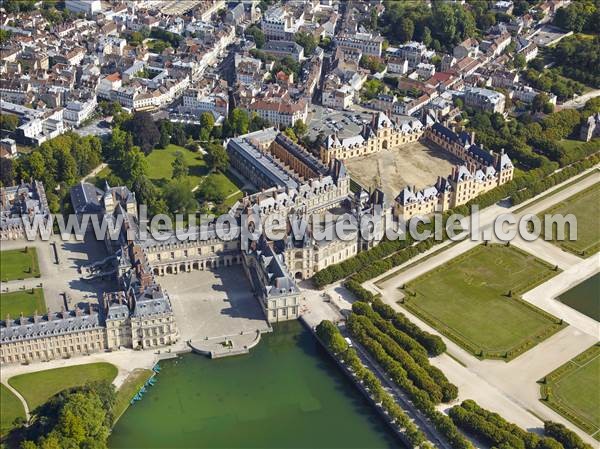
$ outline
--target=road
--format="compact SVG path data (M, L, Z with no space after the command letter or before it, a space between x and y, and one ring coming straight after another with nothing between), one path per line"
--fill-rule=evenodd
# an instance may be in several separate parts
M557 106L556 110L569 109L578 109L584 106L587 101L593 98L600 96L600 89L595 89L584 94L578 97L563 103L563 104Z

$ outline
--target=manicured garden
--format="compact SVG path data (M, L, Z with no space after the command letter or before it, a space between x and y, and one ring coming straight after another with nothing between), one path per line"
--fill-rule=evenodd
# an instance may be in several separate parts
M565 250L581 256L588 257L600 250L600 228L598 224L597 218L600 214L600 182L576 194L544 211L540 215L540 220L547 214L559 214L564 216L568 214L573 214L577 219L577 240L557 240L556 228L553 231L552 242ZM568 232L565 232L565 238L568 238Z
M0 252L0 278L3 282L40 276L37 254L36 249L31 247L26 247L22 249L8 250Z
M46 307L43 290L42 288L33 288L35 289L22 290L0 294L0 319L5 319L8 314L14 319L18 318L21 313L25 316L33 316L36 311L41 315L46 313Z
M550 407L588 433L593 435L596 439L600 440L600 408L598 404L600 393L600 344L596 344L546 376L541 382L541 400Z
M25 412L21 401L4 385L0 383L0 435L4 435L6 433L13 427L13 423L16 418L21 418L25 419Z
M112 383L118 372L116 366L108 363L100 362L54 369L19 375L9 379L9 384L23 395L30 409L33 410L37 407L43 404L54 395L66 389L83 385L89 382L105 380Z
M529 290L557 274L555 268L514 247L490 244L478 246L447 263L404 285L404 306L450 338L478 357L510 360L556 332L565 325L562 321L520 299L519 294Z

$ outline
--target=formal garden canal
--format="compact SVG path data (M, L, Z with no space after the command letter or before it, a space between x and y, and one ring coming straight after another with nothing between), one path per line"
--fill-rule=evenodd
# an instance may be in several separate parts
M585 280L574 287L561 294L558 299L563 303L584 314L600 322L600 273L596 273L596 274Z
M172 360L162 362L157 384L150 388L141 400L132 405L116 425L109 441L110 449L159 448L384 448L400 447L399 442L353 384L348 380L314 338L298 321L277 324L273 333L264 336L261 342L249 355L213 360L191 354Z

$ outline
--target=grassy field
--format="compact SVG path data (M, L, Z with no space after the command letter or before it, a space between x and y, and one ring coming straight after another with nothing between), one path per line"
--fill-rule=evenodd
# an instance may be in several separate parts
M21 312L25 316L33 316L36 310L40 315L46 314L46 306L42 287L29 290L23 290L7 293L0 293L0 319L5 319L8 313L14 319L20 316Z
M66 389L83 385L88 382L94 381L105 380L112 382L116 376L118 371L115 365L102 362L59 368L15 376L9 379L9 384L22 394L31 410L43 404L50 398L56 394Z
M578 193L540 213L540 218L547 214L574 214L577 219L577 240L572 241L566 240L560 241L556 240L556 231L554 233L552 242L557 245L568 251L581 256L588 257L600 250L600 227L596 218L600 215L600 182Z
M541 394L543 402L579 427L600 441L600 407L598 403L600 396L600 352L600 343L593 346L546 376L542 384Z
M549 336L564 326L558 319L530 305L519 298L519 294L530 289L558 273L552 267L530 255L515 248L502 245L480 245L447 263L408 283L404 289L406 296L403 305L444 334L478 357L510 360Z
M148 369L135 369L126 379L117 392L117 397L114 409L114 413L115 419L118 419L125 411L130 404L130 402L133 397L153 374L153 371Z
M0 435L3 435L9 431L13 426L14 420L19 417L25 419L25 412L21 401L4 385L0 383Z
M208 174L208 168L201 154L173 144L169 144L165 149L155 149L147 156L148 166L148 176L153 182L159 186L164 186L168 181L172 179L172 164L175 159L175 155L178 151L182 153L189 168L188 176L192 185L195 186L200 184L203 177Z
M40 274L36 249L31 247L21 249L0 251L0 278L3 282L20 279L24 279L39 276Z

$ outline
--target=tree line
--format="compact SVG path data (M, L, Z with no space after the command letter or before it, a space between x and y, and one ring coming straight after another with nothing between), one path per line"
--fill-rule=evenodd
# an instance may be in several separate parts
M377 340L369 336L363 327L364 320L354 318L346 322L351 334L369 353L398 387L402 389L416 408L428 418L435 427L446 439L454 449L465 449L474 447L459 431L457 427L448 416L437 410L435 398L426 391L416 386L409 376L407 371L402 364L389 355L384 346Z
M409 444L413 447L429 448L433 446L427 441L425 436L404 411L396 402L391 394L386 391L375 374L363 365L355 349L350 347L336 325L324 319L316 328L316 334L325 347L341 362L350 370L359 383L363 385L376 403L381 404L382 408L386 411L393 423Z
M408 377L416 386L428 394L431 401L436 403L447 402L456 399L458 392L457 387L449 382L444 373L432 366L429 362L426 349L410 336L397 328L390 322L384 319L366 303L358 302L353 305L353 311L348 320L349 327L354 326L356 331L380 343L386 352L405 369Z
M455 424L465 431L473 434L491 446L500 447L510 447L518 449L592 449L591 445L586 444L577 434L571 431L561 424L545 421L544 426L545 436L540 436L535 433L527 431L514 424L507 421L498 414L482 408L474 400L465 400L459 405L454 406L449 411L449 415Z

